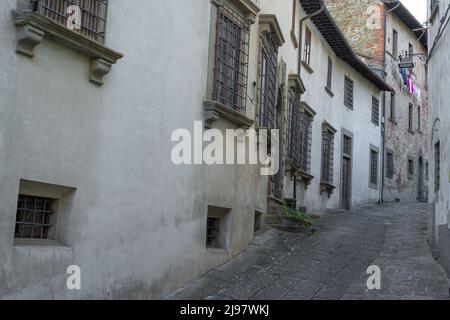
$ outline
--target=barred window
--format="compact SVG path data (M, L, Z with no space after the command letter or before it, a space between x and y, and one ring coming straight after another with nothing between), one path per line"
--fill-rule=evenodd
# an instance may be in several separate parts
M241 113L245 113L247 93L248 60L249 40L249 25L241 14L226 4L218 9L216 32L215 64L214 71L214 85L213 98L217 101Z
M334 142L335 132L331 131L324 125L322 136L322 163L321 182L327 183L331 185L333 184L334 166Z
M311 43L312 35L311 31L307 26L305 29L305 37L304 50L303 61L308 65L310 65L311 55Z
M391 151L387 151L386 155L386 172L387 178L392 179L394 178L395 171L394 162L393 152Z
M264 34L263 39L263 44L261 48L260 65L260 95L258 121L260 127L275 129L276 92L277 63L278 55L278 48L274 41L272 33L269 32Z
M377 186L378 184L378 153L376 150L372 149L371 148L370 155L370 184L373 186Z
M350 109L353 109L354 91L354 81L351 79L349 77L345 76L344 95L344 105Z
M291 94L290 101L290 119L291 119L289 127L289 154L290 158L294 164L300 171L307 173L310 171L312 135L312 117L302 110L299 94Z
M327 77L327 86L326 86L330 91L332 87L332 78L333 62L331 58L332 57L328 57Z
M372 97L372 123L378 126L379 126L379 100L374 97Z
M206 243L206 247L209 248L218 248L220 247L219 242L220 220L219 218L208 218L207 221L207 228Z
M35 11L61 25L67 26L68 19L73 13L68 11L68 7L74 5L79 7L81 11L81 30L74 30L91 39L104 44L105 36L106 21L108 0L36 0L34 3L34 11Z
M351 137L347 136L344 136L343 147L343 153L348 156L351 157L352 155L352 141Z
M54 204L55 200L47 198L19 195L17 210L15 233L15 238L28 239L49 239L49 230L53 227L52 222L52 217L54 214Z

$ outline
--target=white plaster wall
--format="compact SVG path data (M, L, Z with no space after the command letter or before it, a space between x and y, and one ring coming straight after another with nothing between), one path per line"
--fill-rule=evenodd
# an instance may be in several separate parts
M192 129L193 121L203 119L202 106L206 85L210 8L203 0L149 1L110 1L106 45L126 55L105 79L105 85L100 88L88 83L88 59L54 42L45 41L35 49L36 56L32 59L16 55L14 40L16 33L10 13L17 1L9 0L0 2L1 47L0 52L0 204L0 298L155 298L181 285L205 271L204 226L206 219L203 168L194 166L175 167L170 160L170 135L175 128ZM61 217L67 224L58 240L65 246L55 247L13 246L13 239L19 182L21 178L77 188L72 204ZM80 265L82 272L82 291L67 292L65 270L69 264Z
M449 143L450 129L450 115L448 111L448 106L450 99L450 94L447 81L450 70L450 62L448 58L448 53L450 49L450 39L449 30L446 29L429 61L429 68L430 122L429 134L432 153L430 164L430 195L429 199L430 207L430 214L433 221L434 229L434 239L437 243L440 255L440 259L450 274L450 248L449 244L450 238L449 222L450 208L450 147ZM443 17L447 8L450 4L449 0L441 0L439 6L439 11L438 16L434 19L434 23L430 25L429 38L429 50L431 50L433 43L438 31L439 25L438 21ZM435 191L435 168L434 145L440 140L441 148L441 154L440 187L439 191Z

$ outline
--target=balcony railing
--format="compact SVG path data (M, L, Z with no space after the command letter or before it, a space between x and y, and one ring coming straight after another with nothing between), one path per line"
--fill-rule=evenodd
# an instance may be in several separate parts
M61 25L67 26L68 19L73 13L68 11L68 7L73 5L79 7L81 14L81 28L75 31L99 43L104 43L108 0L33 0L33 10Z

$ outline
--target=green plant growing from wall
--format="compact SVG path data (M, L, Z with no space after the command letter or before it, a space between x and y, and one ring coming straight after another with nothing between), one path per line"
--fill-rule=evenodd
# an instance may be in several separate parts
M313 226L313 222L311 216L304 212L299 211L295 209L289 208L287 204L285 202L282 207L283 213L284 216L290 218L294 218L298 221L300 225L304 227L309 228Z

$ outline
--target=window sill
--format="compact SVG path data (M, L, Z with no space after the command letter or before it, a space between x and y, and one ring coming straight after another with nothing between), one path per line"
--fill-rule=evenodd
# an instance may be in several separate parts
M290 33L290 38L294 48L297 49L299 45L298 42L296 35L294 30L291 30Z
M310 65L309 64L302 60L301 65L302 63L302 65L305 69L305 70L311 74L315 73L314 72L314 71Z
M373 121L372 120L372 124L377 127L381 126L380 125L380 124Z
M205 121L208 127L211 127L213 123L217 121L222 118L227 120L240 127L249 128L254 124L254 121L250 119L243 114L223 104L216 101L205 101L204 103L205 117Z
M391 117L389 120L391 124L395 125L396 126L399 124L393 119Z
M329 96L333 98L335 94L334 94L330 88L326 86L325 89L325 90L328 94Z
M315 177L301 170L297 172L297 180L300 181L304 182L305 186L305 189L309 189L308 188L314 178Z
M416 133L412 130L408 129L408 132L413 135Z
M378 192L379 188L378 185L370 183L369 186L369 188L373 190L377 190Z
M65 246L54 240L49 240L27 239L17 239L17 237L14 241L14 246L15 248L36 249L56 249L71 250L71 248L67 246Z
M322 193L327 192L328 194L328 198L330 198L336 188L335 186L327 182L322 182L324 181L320 182L320 194L324 194Z
M70 30L65 27L38 13L30 11L25 11L13 10L12 14L14 22L18 29L18 38L16 52L30 58L34 58L34 48L41 43L44 38L51 39L86 56L91 59L90 68L90 82L99 85L103 85L103 77L109 73L113 64L123 57L123 55L104 46L80 34Z

